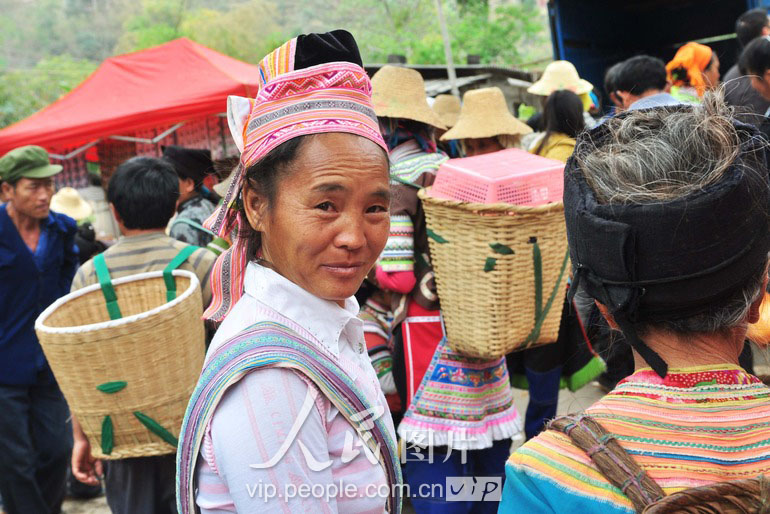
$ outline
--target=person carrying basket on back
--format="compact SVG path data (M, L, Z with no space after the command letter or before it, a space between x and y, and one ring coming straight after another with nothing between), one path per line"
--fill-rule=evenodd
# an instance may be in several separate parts
M557 340L548 344L510 353L506 357L512 385L529 391L524 427L526 438L530 439L543 430L545 423L556 415L560 387L567 387L572 391L576 391L598 376L603 368L601 360L593 350L589 336L593 337L595 332L587 321L599 315L595 308L582 313L586 321L565 301ZM442 137L459 140L468 157L497 152L504 148L503 144L490 144L495 141L502 143L516 139L531 130L509 112L502 91L496 87L466 91L459 122ZM578 104L577 121L582 129L581 108ZM552 95L573 94L567 91L556 91Z
M216 256L206 249L189 245L165 235L164 230L173 215L179 192L179 179L171 164L162 159L146 157L135 157L119 165L109 182L107 198L122 235L118 242L103 253L83 264L78 270L72 285L72 292L99 282L98 266L103 265L112 279L145 272L163 270L179 256L186 257L177 268L194 272L200 282L204 309L211 299L209 276ZM131 514L140 512L175 513L175 454L171 454L111 460L104 463L105 492L111 511L116 514ZM89 485L98 485L103 463L93 458L89 441L77 420L73 417L74 447L72 457L72 467L75 478Z
M445 127L427 104L422 77L415 70L385 66L373 76L373 103L380 122L380 128L390 151L390 172L393 195L390 236L374 273L379 288L393 292L393 341L395 382L406 411L397 431L406 445L405 462L405 480L414 491L436 484L446 484L446 477L465 476L502 477L505 455L521 432L519 417L514 405L504 358L487 361L462 355L452 350L446 341L428 245L425 216L417 192L433 183L437 169L448 158L436 148L433 129ZM416 512L469 512L472 508L496 511L496 502L447 502L445 496L411 498Z

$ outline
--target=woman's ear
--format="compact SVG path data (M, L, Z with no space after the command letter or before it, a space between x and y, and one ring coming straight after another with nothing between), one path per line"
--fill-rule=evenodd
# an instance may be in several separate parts
M243 207L250 226L255 230L259 232L265 232L264 220L266 219L267 209L267 199L251 187L246 183L244 187L242 195L243 199Z

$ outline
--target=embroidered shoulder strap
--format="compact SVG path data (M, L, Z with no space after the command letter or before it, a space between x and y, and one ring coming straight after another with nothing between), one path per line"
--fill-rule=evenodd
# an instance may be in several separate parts
M659 485L652 479L646 473L621 446L612 434L608 433L599 423L589 416L584 414L578 414L559 417L549 422L548 429L559 431L569 436L573 444L582 450L588 455L604 477L613 485L620 489L631 501L637 512L643 512L646 507L663 498L665 494Z
M397 447L381 418L362 417L362 413L374 411L371 404L349 376L336 362L310 345L296 332L285 326L270 322L261 322L240 333L220 347L208 360L190 400L181 429L177 457L177 507L180 514L191 514L196 511L194 493L195 468L205 430L226 390L252 370L269 367L283 367L299 371L309 378L356 429L383 466L391 486L391 494L388 501L388 512L399 514L401 509L401 487L402 479Z
M763 475L758 478L719 482L679 491L667 496L660 486L646 473L620 445L612 434L608 433L597 421L584 414L561 416L549 422L548 428L562 432L569 436L573 444L585 452L591 459L605 478L612 484L620 489L631 501L637 512L645 514L702 513L728 512L765 514L770 513L770 480Z

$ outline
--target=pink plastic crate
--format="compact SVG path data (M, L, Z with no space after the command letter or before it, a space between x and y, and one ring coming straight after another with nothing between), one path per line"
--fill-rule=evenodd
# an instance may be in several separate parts
M465 158L452 159L444 163L438 170L435 182L430 190L430 195L439 198L484 204L503 203L525 206L533 206L562 201L564 163L534 155L520 149L509 149L484 155Z

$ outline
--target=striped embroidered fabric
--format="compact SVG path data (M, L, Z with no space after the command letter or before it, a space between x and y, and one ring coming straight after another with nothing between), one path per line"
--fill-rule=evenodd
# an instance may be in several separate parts
M364 323L364 333L371 333L376 335L386 341L390 338L390 331L393 318L392 312L389 311L389 307L381 304L369 297L361 308L358 316Z
M293 38L274 50L263 58L258 65L260 71L261 85L264 85L274 78L294 70L294 58L296 50L297 39Z
M442 152L436 152L434 153L422 153L416 157L408 158L391 165L390 169L391 179L394 181L414 185L417 180L423 173L430 172L435 173L441 165L448 160L448 156Z
M414 227L411 218L407 215L392 215L391 218L390 234L385 247L381 255L379 264L385 272L412 271L414 267Z
M365 71L353 63L335 62L286 73L273 79L262 87L253 104L244 135L244 148L240 159L246 167L260 159L283 142L296 136L322 132L347 132L361 135L385 147L380 135L376 116L371 106L371 85Z
M688 488L724 481L751 478L770 473L770 389L755 377L736 367L711 366L670 371L664 380L650 370L641 370L624 380L611 393L585 411L613 435L641 467L669 494ZM549 430L524 445L512 455L507 464L509 472L526 474L534 484L548 482L547 489L555 484L567 495L581 496L632 510L631 503L621 491L608 483L583 451L572 445L568 437L562 433Z
M364 333L373 334L378 337L367 338L367 350L378 378L382 381L383 377L392 373L392 347L389 343L391 326L393 319L392 314L386 306L380 304L370 297L361 308L358 317L364 324ZM383 384L383 390L387 389Z

